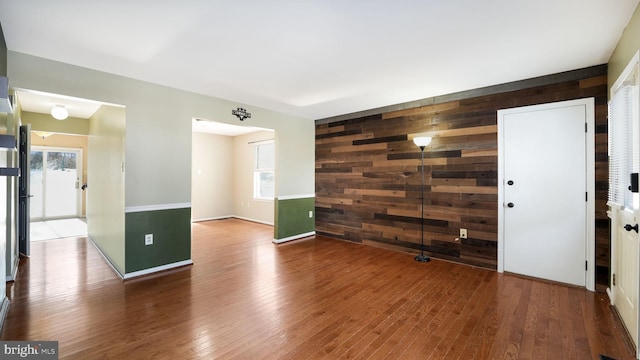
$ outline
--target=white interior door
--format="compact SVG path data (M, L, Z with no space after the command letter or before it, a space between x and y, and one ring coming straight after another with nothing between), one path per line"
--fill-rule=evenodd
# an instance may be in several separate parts
M588 169L587 122L588 114L593 114L593 98L579 101L564 102L504 110L499 111L501 180L500 222L502 231L499 235L499 259L503 260L499 270L581 286L587 286L588 240L589 236L588 217Z

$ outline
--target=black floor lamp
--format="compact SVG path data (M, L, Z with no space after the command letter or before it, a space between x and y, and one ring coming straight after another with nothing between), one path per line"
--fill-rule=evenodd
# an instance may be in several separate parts
M415 145L419 147L421 151L421 212L422 210L421 219L421 253L415 257L415 260L419 262L429 262L430 258L424 255L424 205L425 201L424 190L425 186L424 175L424 153L425 147L431 143L432 137L415 137L413 140Z

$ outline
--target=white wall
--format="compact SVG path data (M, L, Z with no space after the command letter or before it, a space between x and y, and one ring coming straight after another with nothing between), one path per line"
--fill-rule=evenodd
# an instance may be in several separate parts
M191 180L192 118L216 119L216 121L238 124L238 119L230 113L237 107L245 107L253 116L244 121L244 125L272 129L277 132L276 172L279 178L276 189L276 196L314 194L315 140L315 126L314 121L222 99L192 93L24 54L8 51L8 76L11 87L30 89L124 105L126 109L126 207L185 203L191 202Z
M288 126L282 128L268 127L276 131L276 197L307 195L315 195L315 122L291 121Z
M192 210L191 215L193 221L198 221L229 217L234 215L233 166L233 137L194 132L192 139L192 173L191 177L192 185Z
M124 131L125 127L125 109L111 106L102 106L90 120L90 133L88 141L88 163L92 165L87 170L87 207L86 211L89 236L102 251L111 261L121 274L125 274L125 174L122 167L125 157Z

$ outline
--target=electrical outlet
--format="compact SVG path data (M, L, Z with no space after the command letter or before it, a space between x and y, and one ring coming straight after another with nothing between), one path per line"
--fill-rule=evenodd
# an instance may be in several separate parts
M313 211L309 211L309 218L312 218L313 216Z
M467 237L467 229L461 228L460 231L460 236L458 236L462 239L466 239Z
M153 243L153 234L145 234L145 245L152 245Z

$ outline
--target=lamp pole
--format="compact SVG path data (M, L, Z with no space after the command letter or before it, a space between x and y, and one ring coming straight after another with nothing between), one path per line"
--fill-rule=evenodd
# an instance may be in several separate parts
M421 253L415 257L415 261L422 262L429 262L430 258L424 255L424 212L425 194L424 190L425 186L424 169L424 152L425 148L431 141L431 137L414 137L414 143L420 148L421 152Z

